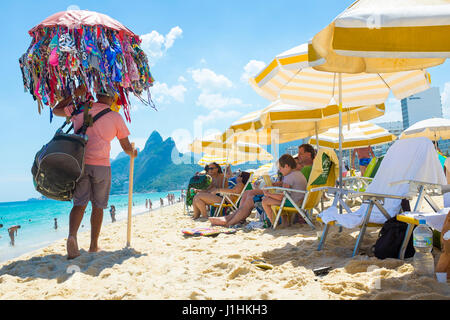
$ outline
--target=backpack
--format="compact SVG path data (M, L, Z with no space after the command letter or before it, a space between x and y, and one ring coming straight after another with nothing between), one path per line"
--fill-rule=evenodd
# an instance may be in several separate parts
M190 206L192 205L195 194L191 188L195 189L204 190L205 190L211 185L212 181L212 177L208 175L194 175L189 181L186 197L186 205Z
M85 106L85 121L82 126L76 133L72 134L67 133L73 128L73 124L65 133L63 129L69 121L65 121L63 125L57 130L53 138L36 153L31 170L35 189L44 196L51 199L61 201L70 201L73 197L76 184L82 176L84 172L84 161L85 149L88 139L86 132L87 128L102 116L111 111L109 108L101 111L94 118L90 117L87 113L88 108ZM72 117L75 115L78 110L72 112Z
M381 230L380 231L378 239L373 247L373 251L376 257L380 259L391 258L398 258L401 247L406 233L407 225L406 223L397 220L395 216L385 222ZM415 250L413 246L413 241L412 236L409 240L405 254L405 258L410 258L415 254Z

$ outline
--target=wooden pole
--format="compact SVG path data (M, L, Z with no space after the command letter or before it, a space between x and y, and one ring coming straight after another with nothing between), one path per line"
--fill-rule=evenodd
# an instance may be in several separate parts
M132 216L133 192L133 187L134 167L134 156L131 156L130 159L129 183L128 200L128 214L127 235L127 247L130 247L131 237ZM131 143L133 151L134 152L135 145L134 141L133 143Z

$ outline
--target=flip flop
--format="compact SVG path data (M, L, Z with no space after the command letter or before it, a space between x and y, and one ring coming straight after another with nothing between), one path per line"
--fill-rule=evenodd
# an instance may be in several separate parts
M264 270L269 270L273 269L273 266L269 264L267 264L264 260L260 259L256 259L252 261L251 264L253 264L258 267Z

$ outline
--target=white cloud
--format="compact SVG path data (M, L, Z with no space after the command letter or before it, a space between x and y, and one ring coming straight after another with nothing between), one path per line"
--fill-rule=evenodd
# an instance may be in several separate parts
M212 110L209 114L205 115L200 115L196 118L194 123L198 123L202 124L207 123L212 123L225 119L236 118L240 116L241 114L240 112L233 110L224 111L215 109L216 110Z
M184 102L184 96L187 90L182 84L178 84L171 87L165 83L155 82L151 90L152 96L155 100L155 102L162 103L166 102L172 99L178 102Z
M182 29L177 26L172 28L166 36L163 35L154 30L151 32L140 36L141 40L141 47L148 56L150 65L153 66L156 62L166 54L167 50L173 46L176 39L182 36Z
M187 82L187 79L182 76L179 76L178 81L179 82Z
M196 103L198 106L202 106L207 108L210 109L219 109L223 108L227 106L242 106L243 104L242 100L235 98L224 97L221 93L201 93L198 98Z
M226 76L217 74L213 71L209 69L204 68L202 69L195 69L190 71L192 78L197 85L196 86L204 92L209 92L217 90L229 89L233 86L232 82Z
M111 142L110 158L115 159L119 153L121 153L123 150L118 139L113 139ZM130 142L134 142L135 144L135 148L140 150L141 152L145 146L145 144L147 140L147 138L134 138L130 136L129 138Z
M250 62L244 67L244 71L242 75L241 76L241 81L245 83L247 83L249 78L256 76L266 65L265 62L254 60L250 60Z
M444 85L444 88L441 94L441 100L443 116L445 118L450 118L450 82L446 82Z

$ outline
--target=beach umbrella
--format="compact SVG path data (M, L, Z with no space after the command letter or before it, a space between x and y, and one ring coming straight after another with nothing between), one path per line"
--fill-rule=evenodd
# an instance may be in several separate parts
M269 161L273 159L272 155L265 150L264 148L257 144L241 142L239 141L233 143L229 142L223 142L219 140L220 135L211 135L201 139L196 139L189 146L192 153L204 153L206 157L202 158L199 163L204 163L212 157L223 163L236 165L251 161Z
M417 137L426 137L433 141L437 141L441 139L450 139L450 120L443 118L432 118L420 121L414 124L402 132L400 139L412 138Z
M252 112L235 121L222 136L222 141L251 141L265 145L277 143L282 143L294 141L315 135L326 131L327 129L338 126L339 122L339 109L337 105L329 105L322 108L312 107L302 107L295 105L285 104L280 101L276 101L260 111ZM383 103L379 105L363 106L344 108L345 115L343 123L351 123L368 120L384 115L385 107Z
M228 160L229 159L225 156L216 155L212 154L214 155L204 155L198 162L199 165L204 166L214 162L221 166L225 166L229 164L231 165L235 164Z
M343 73L320 71L313 69L326 61L315 53L311 43L306 43L277 55L274 60L257 75L249 80L252 87L260 94L274 101L280 100L286 103L302 106L320 107L328 105L332 102L337 102L339 109L339 127L341 133L342 123L342 112L343 106L347 107L378 104L384 103L391 92L398 99L402 99L412 94L425 90L429 88L429 80L426 71L418 70L389 73ZM339 184L342 185L342 170L340 166ZM342 149L340 145L339 150L340 163L342 160Z
M423 69L442 64L450 54L450 45L448 39L448 35L450 31L450 0L425 0L403 1L381 0L358 0L335 18L333 22L317 34L312 40L316 55L328 60L316 69L337 72L368 72L373 73Z
M92 95L100 89L116 96L116 101L112 108L116 112L122 107L126 118L130 122L129 107L129 94L133 94L144 103L153 106L150 96L149 88L153 85L154 80L150 72L149 63L146 55L140 47L141 40L137 35L117 21L103 14L85 10L70 10L57 13L44 20L29 31L32 41L28 49L19 59L25 90L29 92L37 102L39 114L44 105L52 108L68 94L71 94L75 105L80 105L84 101L78 101L74 94L76 87L80 85L85 85ZM140 96L147 91L147 99Z
M355 123L350 125L350 130L345 125L343 128L343 133L342 150L359 148L378 145L396 141L396 136L385 129L375 124L368 122L362 122L360 123ZM330 129L323 134L319 134L318 139L314 137L309 140L310 145L318 143L319 146L328 148L337 149L339 148L339 127Z

